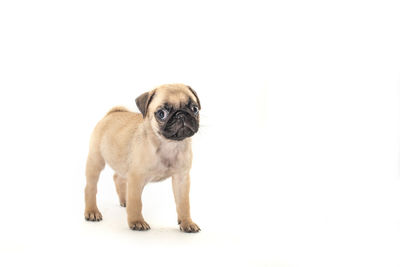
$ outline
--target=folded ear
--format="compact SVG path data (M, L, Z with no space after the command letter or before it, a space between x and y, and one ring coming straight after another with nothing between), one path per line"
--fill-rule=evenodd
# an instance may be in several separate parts
M195 89L194 91L190 86L187 86L189 90L193 93L196 98L197 103L199 107L199 111L201 108L201 106L200 101L196 92L195 93Z
M155 91L150 91L152 92L148 92L144 93L138 97L137 97L135 101L138 108L142 114L144 119L145 116L146 118L148 107L151 101L155 94Z

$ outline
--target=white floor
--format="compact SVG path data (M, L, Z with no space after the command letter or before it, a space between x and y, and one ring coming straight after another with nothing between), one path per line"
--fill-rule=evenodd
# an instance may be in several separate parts
M31 179L17 180L5 182L9 189L2 188L2 211L0 249L2 266L20 266L33 265L56 266L128 264L179 266L230 266L395 266L399 263L400 235L398 180L385 177L377 178L373 167L369 167L370 172L359 170L359 176L332 169L329 173L323 170L322 161L312 171L293 162L285 167L279 163L279 139L272 142L264 142L263 148L270 147L261 156L246 160L245 166L240 165L241 161L231 152L222 157L218 154L226 149L229 143L221 142L219 147L205 148L195 145L194 149L198 152L194 162L192 178L192 217L203 230L197 234L181 233L178 229L170 180L148 185L143 195L144 217L153 229L146 232L131 231L127 228L125 209L119 206L112 179L112 171L107 168L102 174L99 184L98 203L104 217L102 222L87 222L83 218L84 155L71 156L71 168L52 176L61 165L57 164L38 176L39 167L18 170L21 174L27 177L31 174ZM15 188L20 188L21 198L14 196ZM204 142L204 132L195 141ZM213 149L213 153L207 154L201 151ZM254 146L248 150L244 147L242 152L255 150ZM304 165L309 161L298 158ZM248 141L248 145L254 145L254 141ZM11 199L16 200L3 205Z

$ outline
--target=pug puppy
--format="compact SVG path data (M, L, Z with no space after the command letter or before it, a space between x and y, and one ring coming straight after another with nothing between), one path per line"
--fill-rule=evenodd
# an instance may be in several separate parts
M97 184L100 172L104 169L106 163L115 171L114 179L121 206L126 207L129 227L133 230L148 230L151 226L143 219L141 195L145 185L151 182L159 182L171 176L180 230L191 233L200 231L200 228L191 220L189 199L190 179L190 172L192 160L191 137L199 130L199 112L201 108L199 99L195 91L190 87L183 84L167 84L145 93L136 98L136 104L141 113L131 112L123 107L116 107L110 110L106 115L96 126L92 134L86 168L85 208L84 217L90 221L99 221L103 219L96 203Z

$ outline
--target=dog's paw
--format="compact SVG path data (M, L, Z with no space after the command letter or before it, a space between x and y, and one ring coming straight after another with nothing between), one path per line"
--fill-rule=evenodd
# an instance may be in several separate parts
M146 222L143 220L136 220L138 221L129 222L129 225L130 229L134 230L141 231L149 230L150 228L150 227L147 222Z
M85 214L84 215L86 220L89 221L101 221L102 219L102 215L98 209L94 210L89 210L85 211Z
M200 231L202 231L201 230L198 225L191 221L182 221L184 222L179 222L180 230L187 233L196 233Z

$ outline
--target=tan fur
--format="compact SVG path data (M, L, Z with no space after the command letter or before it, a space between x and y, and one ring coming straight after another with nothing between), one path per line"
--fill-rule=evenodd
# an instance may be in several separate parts
M112 108L106 115L106 116L112 113L117 112L128 112L130 111L126 108L121 106L119 106Z
M172 181L178 216L178 220L181 230L188 232L199 232L199 227L191 220L189 198L190 178L189 174L192 160L191 139L187 138L181 141L168 140L158 133L158 125L154 117L154 113L160 105L166 102L179 106L181 102L187 101L189 97L196 101L194 94L184 84L173 84L158 87L149 93L157 92L148 107L148 112L145 118L139 113L131 112L123 107L116 107L110 110L107 114L96 126L91 136L89 153L86 166L85 211L85 219L98 222L103 217L98 209L96 202L97 184L99 175L106 163L115 171L114 179L121 206L127 206L128 224L132 230L146 230L150 228L142 216L142 208L141 195L144 187L147 183L161 181L172 176Z

